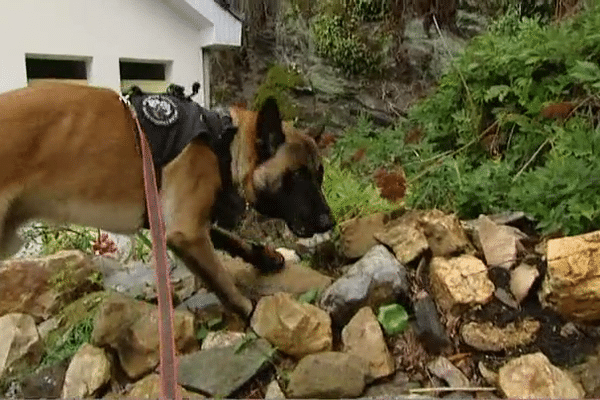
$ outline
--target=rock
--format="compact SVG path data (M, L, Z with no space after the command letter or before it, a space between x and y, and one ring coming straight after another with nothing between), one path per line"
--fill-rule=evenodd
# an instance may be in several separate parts
M42 342L45 342L49 335L54 331L60 327L61 323L61 318L57 317L53 317L45 321L44 321L37 326L38 333Z
M285 395L281 389L278 382L274 379L267 387L264 399L273 399L271 400L280 399L286 399Z
M471 249L471 245L459 220L455 215L447 215L438 210L434 210L425 214L421 219L422 229L434 257L448 257L458 255L466 251Z
M503 225L499 225L493 222L487 217L483 215L478 218L477 233L485 258L486 262L489 267L497 267L510 268L515 262L517 258L517 238L512 229Z
M514 309L519 309L519 304L515 299L513 295L501 287L497 287L495 291L494 292L494 297L501 301L504 304Z
M245 334L241 332L237 332L221 331L214 332L210 331L202 342L201 350L207 350L213 348L220 348L227 347L238 344L245 336Z
M447 260L440 257L434 257L431 262L430 267L430 279L432 291L437 303L442 309L451 310L460 305L471 306L475 304L486 304L492 297L495 289L493 284L488 277L488 272L486 267L480 260L473 256L467 255L461 256Z
M364 217L358 217L345 221L340 224L342 254L348 258L358 258L364 256L371 248L377 244L374 234L380 231L384 228L384 222L385 216L382 212Z
M539 275L538 269L534 266L522 263L511 272L510 289L517 302L521 303L528 293L531 287Z
M331 240L331 232L326 232L319 234L314 234L312 237L299 239L297 242L299 245L309 249L316 249L320 245Z
M408 382L404 384L393 383L389 383L375 384L371 386L367 387L363 395L363 398L371 399L375 398L380 399L389 399L414 398L408 394L410 390L422 387L418 382Z
M427 369L434 375L443 380L451 387L462 388L470 387L471 385L469 380L460 369L455 366L445 357L440 356L427 365Z
M136 399L159 399L161 394L160 381L160 377L157 373L152 373L135 383L126 395L127 398ZM181 393L182 399L204 399L205 397L196 393L190 392L179 386Z
M414 304L415 322L415 329L417 336L429 353L438 354L445 348L451 344L450 340L444 327L441 322L437 308L432 298L426 292L422 292L417 297Z
M307 356L300 361L290 376L288 391L291 398L351 398L359 396L364 390L367 371L367 367L363 360L351 354L335 352L325 352Z
M180 357L178 382L183 386L199 392L205 393L213 397L219 396L226 398L249 380L264 367L268 364L275 350L263 338L249 342L238 349L239 345L203 350Z
M36 322L40 322L48 318L68 302L75 300L78 295L94 288L93 278L96 273L90 259L82 252L75 250L71 251L63 251L47 257L24 259L12 259L0 262L0 312L0 316L10 313L25 313L35 318Z
M301 260L299 256L296 252L296 251L291 249L280 247L282 248L278 248L275 250L284 257L286 265L288 263L299 263Z
M572 373L578 378L589 398L600 398L600 357L596 356L592 356L585 362L576 366L572 369Z
M535 339L540 327L540 323L535 320L527 319L516 323L512 322L508 324L504 328L500 328L494 325L490 322L470 322L463 325L460 331L462 340L467 344L481 351L500 351L514 348L532 343Z
M66 373L62 394L62 398L79 397L83 398L93 396L99 389L109 382L111 369L110 362L104 351L85 342L73 357Z
M176 307L176 310L186 310L191 312L195 316L197 325L208 322L215 319L223 319L225 315L226 311L219 298L213 293L209 293L204 289L200 289L197 293L192 296Z
M492 386L496 386L498 383L498 373L493 371L486 367L484 363L480 361L478 363L478 368L481 375L488 384Z
M284 353L296 357L300 357L314 353L331 350L332 338L331 319L326 312L313 305L296 301L287 293L279 293L262 298L258 303L251 320L251 327L258 335L266 339Z
M399 297L406 296L408 292L408 283L406 270L383 245L377 245L370 250L362 258L349 268L346 274L334 282L323 294L320 301L320 306L330 314L335 322L342 326L346 324L358 309L367 306L374 308L378 307L384 303L394 301Z
M285 268L275 274L262 274L255 268L251 265L245 262L240 258L233 258L224 252L218 252L219 258L223 264L234 277L236 284L245 295L253 299L259 299L264 296L268 296L280 292L285 292L294 295L300 295L314 288L323 290L332 283L331 278L301 264L291 263L286 264Z
M39 370L23 379L22 384L22 392L20 397L28 399L36 399L45 398L49 399L56 398L61 398L61 395L67 369L69 365L68 359L48 367Z
M428 247L428 243L424 234L412 224L398 223L400 224L388 227L382 232L375 233L374 236L378 241L386 245L392 249L397 259L403 264L407 264L418 258Z
M504 393L506 397L523 399L532 398L583 398L585 394L582 387L577 383L565 372L551 364L547 357L542 352L525 355L510 361L499 370L499 387Z
M34 319L29 315L16 313L12 313L0 317L0 378L6 372L15 369L21 368L25 366L34 366L38 364L41 359L43 348L36 327Z
M138 261L131 262L123 265L119 268L115 268L104 259L96 259L95 262L103 272L103 285L106 289L110 289L136 299L143 299L149 301L156 300L157 296L155 271L152 265L144 262ZM171 281L173 293L178 301L182 301L190 297L194 291L195 287L194 275L183 265L171 263Z
M342 339L344 346L344 352L358 356L366 362L368 370L367 377L367 381L371 381L392 374L395 370L395 363L387 347L381 328L377 319L370 307L362 307L355 315L346 326L342 329Z
M159 363L159 355L158 312L157 307L143 302L134 300L119 294L113 294L105 300L101 306L95 322L92 334L92 343L98 346L107 346L116 350L122 367L129 377L134 379L152 370ZM191 351L198 347L195 336L193 315L189 312L176 310L174 314L174 329L176 348L183 353Z
M600 319L600 279L600 230L582 235L549 240L547 247L547 254L548 266L546 275L542 285L540 297L544 304L551 307L567 318L583 321L591 321Z

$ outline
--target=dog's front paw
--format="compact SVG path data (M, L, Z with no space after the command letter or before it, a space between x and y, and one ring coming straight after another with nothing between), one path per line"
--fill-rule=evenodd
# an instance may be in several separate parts
M263 273L271 273L279 271L284 268L285 264L285 259L280 253L273 249L269 246L257 245L253 245L253 264L257 269Z

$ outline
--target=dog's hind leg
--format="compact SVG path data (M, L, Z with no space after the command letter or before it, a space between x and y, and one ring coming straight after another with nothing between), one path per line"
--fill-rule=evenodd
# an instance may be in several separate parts
M247 241L235 234L219 227L212 227L210 233L211 239L215 248L224 250L233 256L241 257L245 261L251 264L256 268L263 273L277 272L285 266L285 260L281 254L265 245L253 243Z

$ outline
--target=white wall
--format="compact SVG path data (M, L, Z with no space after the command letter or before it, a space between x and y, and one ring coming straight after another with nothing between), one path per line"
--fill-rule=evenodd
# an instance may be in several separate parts
M120 89L119 59L155 61L173 61L168 80L189 87L195 81L203 82L202 45L215 40L216 24L201 15L183 14L174 10L172 2L183 0L0 0L0 72L0 92L26 86L25 54L67 55L91 58L88 79L88 84ZM211 18L223 18L227 13L219 9L217 13L209 7L214 14ZM203 0L215 7L219 7L211 0ZM233 35L236 29L224 29ZM201 90L198 101L204 103ZM224 38L236 43L235 38Z

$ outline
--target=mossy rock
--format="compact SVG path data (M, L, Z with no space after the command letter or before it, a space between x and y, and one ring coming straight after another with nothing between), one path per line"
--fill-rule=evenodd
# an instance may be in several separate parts
M290 90L304 85L304 81L300 74L292 69L279 64L275 64L270 68L264 81L257 90L253 103L253 107L256 111L261 108L267 98L274 97L278 105L281 115L284 120L291 120L296 118L299 113L298 107L294 103L290 95Z

